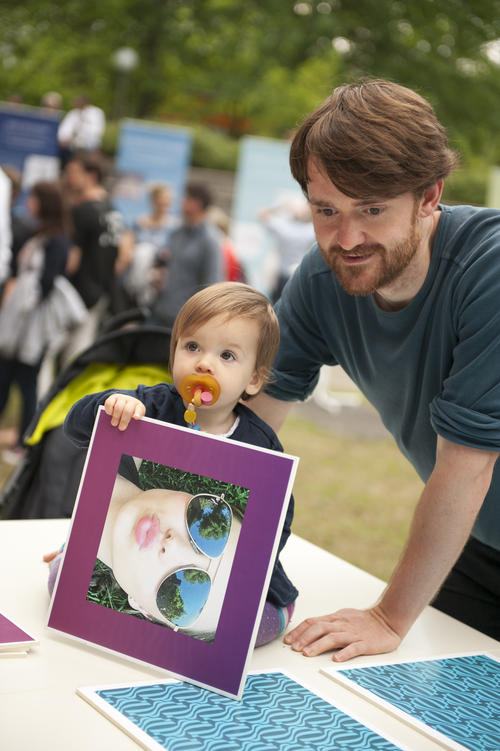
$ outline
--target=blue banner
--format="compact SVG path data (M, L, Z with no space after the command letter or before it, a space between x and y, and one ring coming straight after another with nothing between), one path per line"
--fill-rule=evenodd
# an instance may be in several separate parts
M271 235L259 221L260 211L273 207L292 197L302 197L301 190L291 175L289 165L289 142L259 137L247 136L241 139L232 215L232 235L239 257L243 262L249 283L266 293L270 290L277 272L278 262L275 245Z
M150 208L148 191L154 183L167 183L173 190L173 200L171 212L175 214L179 213L190 162L192 136L190 130L150 122L128 119L121 122L116 162L117 179L113 192L113 203L122 213L128 225L139 215L148 212Z
M38 179L55 179L60 175L59 150L57 138L57 132L62 112L33 107L0 103L0 164L14 166L22 173L23 196L19 198L21 202L26 192Z

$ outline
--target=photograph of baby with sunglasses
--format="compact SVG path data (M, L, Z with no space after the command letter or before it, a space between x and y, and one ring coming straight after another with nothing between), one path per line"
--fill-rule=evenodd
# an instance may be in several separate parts
M249 490L151 462L123 455L115 482L101 538L87 599L97 604L147 619L206 641L214 638L235 553Z

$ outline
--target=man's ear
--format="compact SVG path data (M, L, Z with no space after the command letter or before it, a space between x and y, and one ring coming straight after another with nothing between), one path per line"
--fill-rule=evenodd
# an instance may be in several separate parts
M441 198L445 180L441 179L425 190L420 200L420 204L419 215L421 218L425 218L431 215L435 210Z

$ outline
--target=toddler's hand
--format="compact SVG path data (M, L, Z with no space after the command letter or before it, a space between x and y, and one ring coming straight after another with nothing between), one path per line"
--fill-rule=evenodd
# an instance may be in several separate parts
M132 396L116 393L108 397L104 404L105 411L111 418L111 425L122 431L126 429L131 419L137 420L144 416L146 411L145 406L141 401Z

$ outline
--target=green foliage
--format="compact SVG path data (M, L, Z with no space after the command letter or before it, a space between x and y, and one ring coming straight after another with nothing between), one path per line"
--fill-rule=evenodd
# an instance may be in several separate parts
M497 127L500 78L497 65L485 53L486 45L500 39L500 0L477 0L474 4L458 0L358 0L355 4L333 0L247 0L243 4L235 0L97 0L25 0L21 3L0 2L1 99L19 91L27 104L38 105L43 92L57 89L63 96L66 109L75 94L85 91L112 119L122 116L213 126L234 136L246 133L283 137L338 83L364 76L386 77L417 89L432 100L453 141L459 142L467 165L471 156L487 163L500 162L500 134ZM194 164L225 169L234 168L237 142L221 141L217 132L195 132ZM118 71L112 55L122 46L136 49L139 59L137 67L128 73ZM113 136L109 130L105 149L112 150Z
M177 575L171 575L162 582L158 591L157 600L157 604L159 609L165 617L173 623L176 623L185 613L185 608L183 599L180 591L181 581Z
M192 153L192 157L191 162L194 167L200 167L223 170L235 171L237 166L239 143L237 139L198 123L191 128L193 136Z
M139 471L140 486L144 490L161 487L188 493L195 495L199 493L207 493L219 496L223 495L226 502L230 504L234 512L243 517L250 490L201 475L197 475L189 472L165 465L148 461L143 461Z
M443 193L443 199L444 203L477 205L482 206L486 205L489 174L489 167L484 163L473 163L466 166L458 168L445 182L445 189Z
M221 502L214 506L214 500L202 496L192 500L188 506L187 513L187 523L190 530L198 521L197 534L206 540L220 540L228 537L231 525L231 516L228 508L225 503ZM196 543L198 538L193 535Z
M86 599L91 602L124 613L130 614L145 619L142 615L130 607L127 594L119 585L116 580L110 567L99 559L96 560Z

